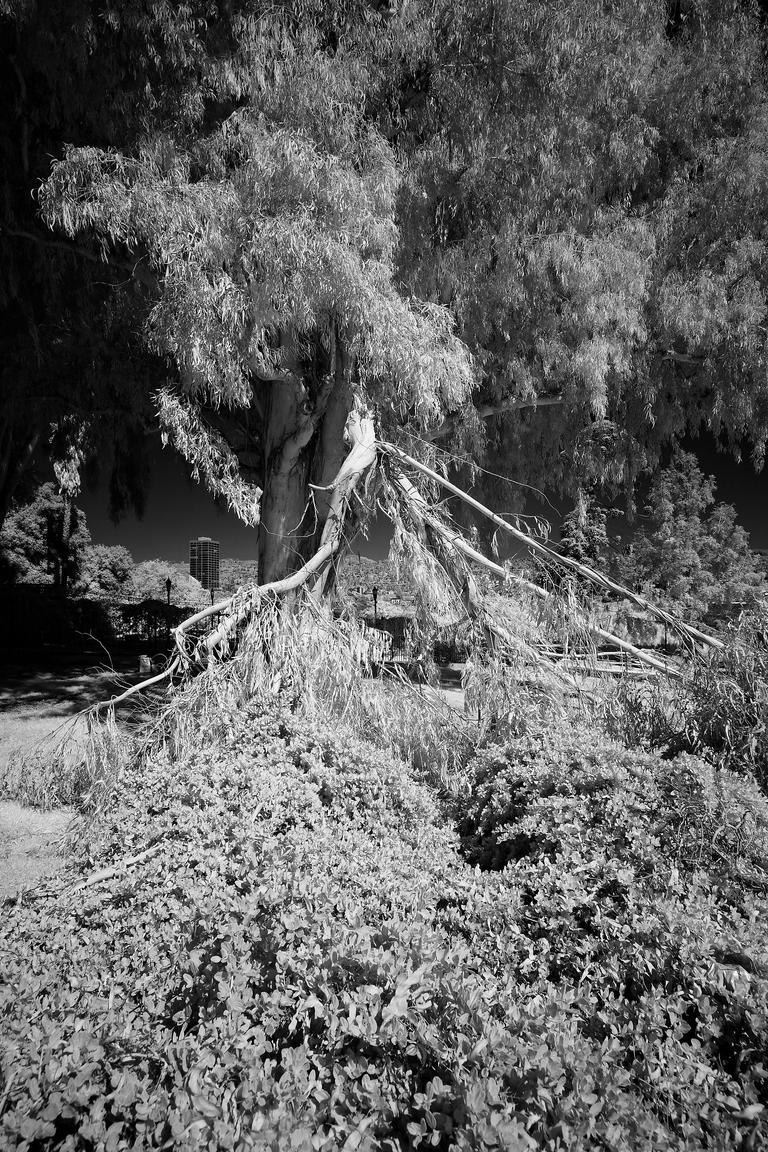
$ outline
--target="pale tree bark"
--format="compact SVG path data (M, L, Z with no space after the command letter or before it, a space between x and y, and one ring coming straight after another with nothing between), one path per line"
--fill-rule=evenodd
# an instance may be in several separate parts
M197 647L196 656L205 660L227 644L236 631L258 607L260 600L266 595L285 595L309 583L313 577L320 577L334 555L341 548L344 538L344 526L352 496L376 462L376 444L374 426L371 415L353 412L348 417L345 433L349 451L333 483L333 498L330 513L326 522L320 547L303 566L289 576L272 582L262 583L253 590L243 603L227 615L218 627ZM182 624L176 632L177 643L184 651L184 635L190 626L211 613L207 610Z
M259 541L259 576L262 583L271 582L283 573L289 573L301 566L301 538L305 525L311 457L308 448L314 432L312 413L303 409L305 390L300 378L292 382L271 382L268 387L264 444L265 466Z

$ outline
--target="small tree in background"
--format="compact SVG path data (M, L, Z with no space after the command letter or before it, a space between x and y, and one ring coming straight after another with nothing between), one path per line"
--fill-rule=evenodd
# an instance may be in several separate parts
M94 600L106 600L115 602L128 601L134 599L133 573L134 569L134 560L128 549L119 545L112 546L100 544L92 544L84 553L80 574L75 591L75 595Z
M210 604L210 597L199 581L187 573L180 571L178 566L160 559L153 559L137 564L133 571L133 597L136 602L150 599L164 601L166 597L166 580L170 578L172 583L171 592L171 602L178 607L201 608Z
M716 484L713 476L705 476L692 453L676 451L668 467L657 473L649 491L646 513L647 521L638 531L630 564L635 584L646 585L670 604L700 618L711 611L752 602L766 587L759 562L750 549L748 533L737 523L735 508L715 500Z
M70 593L77 583L87 550L91 547L91 539L84 514L66 497L60 494L51 482L40 486L31 502L16 507L8 516L0 534L0 561L5 581L12 582L50 584Z
M30 502L14 507L0 531L0 573L4 582L43 584L56 587L71 597L98 600L129 600L133 598L132 574L134 563L130 553L125 547L93 544L84 512L73 504L67 496L58 492L52 482L40 486Z
M607 529L608 510L599 504L592 494L581 489L578 493L575 506L565 517L562 524L559 550L566 556L593 567L606 567L609 548Z

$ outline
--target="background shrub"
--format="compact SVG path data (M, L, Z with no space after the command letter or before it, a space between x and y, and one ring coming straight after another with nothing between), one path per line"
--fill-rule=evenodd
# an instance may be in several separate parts
M742 614L738 622L728 627L725 648L699 656L687 664L684 681L673 684L655 681L640 685L624 682L608 713L608 730L631 746L645 745L660 749L666 756L686 752L706 758L712 763L755 778L763 789L768 788L768 605L763 601Z

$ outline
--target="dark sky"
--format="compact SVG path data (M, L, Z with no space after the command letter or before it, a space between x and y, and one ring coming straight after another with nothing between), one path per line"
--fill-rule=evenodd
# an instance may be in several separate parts
M157 558L178 561L187 560L189 541L199 536L208 536L219 541L221 557L256 561L258 546L257 530L243 525L234 515L220 509L203 487L192 480L186 465L172 449L161 450L158 439L157 451L152 454L152 475L143 520L131 514L114 526L108 515L108 500L105 482L91 491L83 491L76 502L86 515L93 542L112 545L121 544L128 548L136 561ZM389 540L384 526L380 525L368 542L361 538L354 545L364 555L380 558L386 556Z
M102 487L82 494L78 502L85 512L94 542L126 545L137 561L158 557L170 560L187 559L189 540L204 534L220 541L222 558L257 559L257 532L244 526L232 515L219 509L203 488L189 478L186 466L172 450L161 451L159 444L153 463L153 474L144 518L128 517L115 526L108 518L106 490ZM736 505L741 523L750 533L752 547L768 549L768 469L757 475L746 458L740 465L731 457L717 451L712 440L700 440L696 447L702 469L717 476L717 499ZM360 537L353 546L364 555L379 558L386 556L389 540L388 525L380 519L373 526L368 541ZM532 502L527 511L545 516L557 528L557 517L550 506ZM555 498L552 502L558 508L565 510L563 502Z

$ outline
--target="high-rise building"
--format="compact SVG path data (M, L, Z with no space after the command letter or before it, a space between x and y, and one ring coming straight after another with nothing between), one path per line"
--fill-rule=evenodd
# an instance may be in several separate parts
M189 548L189 567L190 575L196 579L208 590L218 589L220 585L219 560L220 556L219 547L219 542L207 537L198 537L197 540L190 541Z

